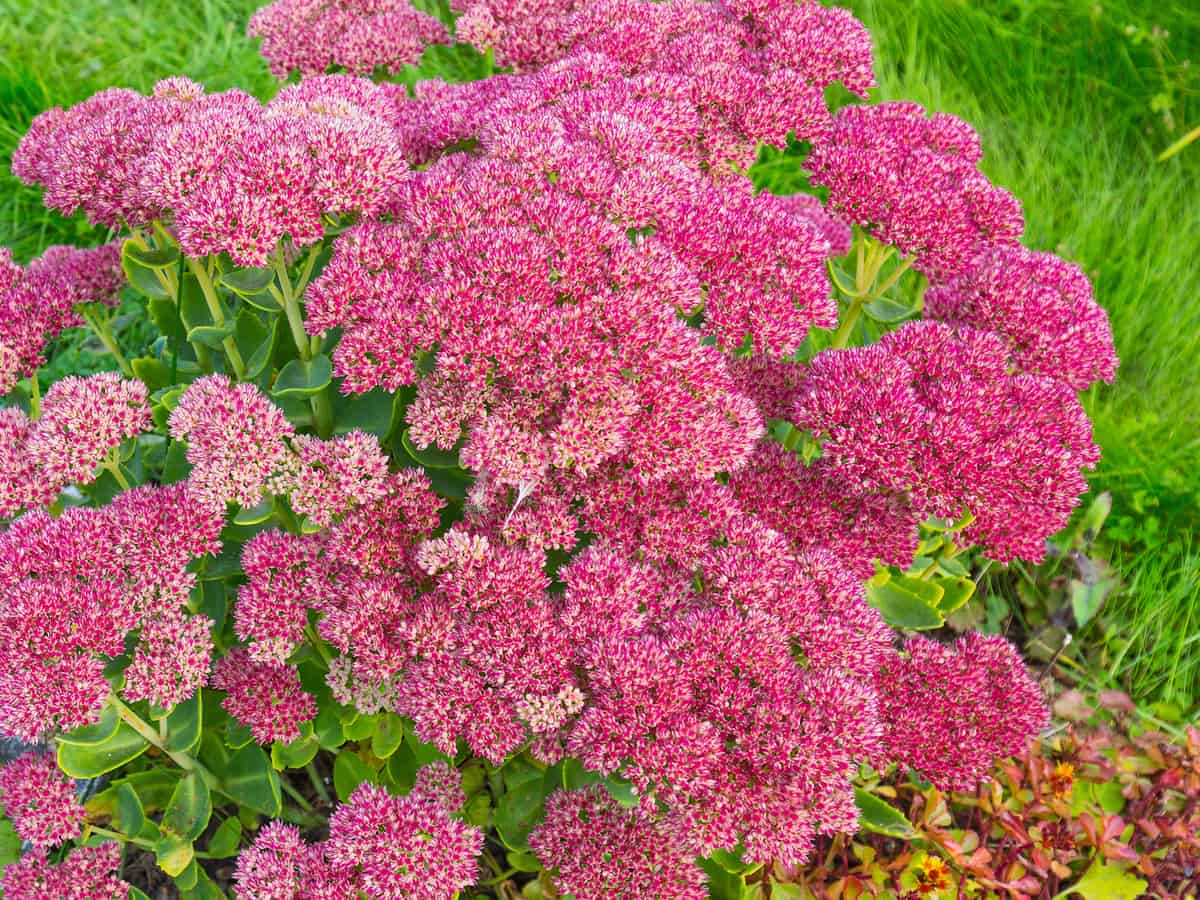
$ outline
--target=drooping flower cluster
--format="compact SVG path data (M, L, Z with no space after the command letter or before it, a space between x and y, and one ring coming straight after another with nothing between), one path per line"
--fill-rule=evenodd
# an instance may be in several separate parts
M329 76L287 88L266 106L239 90L207 95L200 86L183 78L159 82L152 97L121 89L107 90L68 110L55 109L38 116L14 155L13 171L25 181L44 185L46 204L68 214L81 207L92 221L112 227L144 224L156 218L173 223L183 251L193 256L225 252L239 265L269 265L285 235L297 246L309 245L324 236L323 215L377 210L408 167L384 115L395 106L396 89L347 76Z
M622 808L603 787L595 786L580 790L555 792L547 801L545 818L530 835L530 845L553 874L556 890L580 900L602 900L623 895L634 884L642 896L702 900L709 897L704 874L689 851L658 824L632 810Z
M922 637L906 641L903 654L893 655L881 666L877 677L888 736L887 742L895 758L945 790L972 790L995 759L1024 752L1031 735L1044 728L1049 719L1040 691L1014 647L1000 637L966 634L950 647Z
M0 889L7 900L60 900L64 898L95 900L127 900L131 886L117 876L121 863L121 846L114 841L97 846L73 848L58 865L51 863L43 849L34 849L6 867L0 882Z
M93 249L83 249L61 246L48 248L42 256L25 267L15 264L8 248L0 248L0 394L7 393L20 377L30 375L44 361L43 350L46 342L66 328L80 323L74 309L76 305L94 302L113 304L125 280L119 262L119 249L114 243Z
M294 70L305 76L326 74L332 65L360 75L369 75L379 68L396 75L408 64L415 64L426 46L448 42L447 30L437 19L414 8L408 0L278 0L256 11L249 21L248 35L262 39L261 53L269 62L272 73L283 80Z
M191 695L207 673L208 655L181 669L181 649L208 642L208 620L185 611L195 576L186 569L194 557L217 551L222 518L193 500L183 483L166 487L142 487L121 493L104 508L71 508L56 519L38 510L16 519L0 537L0 731L34 741L48 731L67 731L95 721L111 688L104 676L105 658L122 654L127 633L141 631L123 692L128 699L150 698L167 707Z
M213 665L211 686L228 693L222 705L237 721L249 727L256 742L267 744L277 740L288 744L299 737L301 724L314 718L317 712L314 698L303 690L294 667L278 662L257 662L242 648L233 648Z
M34 846L41 848L51 847L78 836L86 812L76 798L72 784L59 771L54 754L47 752L30 751L0 769L0 796L6 816L11 819L19 836Z
M924 295L924 316L956 325L992 331L1004 338L1018 371L1060 380L1075 390L1084 390L1097 380L1112 381L1116 374L1117 360L1107 314L1094 300L1089 279L1080 268L1052 254L1032 252L1018 245L991 246L961 275L947 283L933 285Z
M873 106L847 106L837 113L831 134L816 143L806 163L812 182L829 188L829 205L838 215L871 231L879 239L898 248L902 254L914 256L917 270L943 277L963 271L986 244L1016 244L1023 229L1022 211L1016 198L990 182L977 167L982 152L977 134L960 118L939 112L927 119L924 108L910 102L894 102Z
M440 787L432 792L424 788L431 778L421 769L414 789L404 797L391 797L384 788L363 783L331 816L328 840L307 846L294 826L274 822L261 829L252 847L240 854L235 879L239 896L251 900L346 900L366 896L381 900L445 900L477 879L476 855L482 850L483 832L452 817L442 802L447 774L444 770L432 781Z
M867 347L823 352L813 360L795 408L794 422L822 439L822 464L857 489L906 495L921 518L975 516L964 535L998 560L1043 558L1045 539L1063 527L1086 486L1080 469L1093 467L1099 455L1086 414L1071 388L1053 379L1007 372L1008 349L995 334L930 322L910 323Z

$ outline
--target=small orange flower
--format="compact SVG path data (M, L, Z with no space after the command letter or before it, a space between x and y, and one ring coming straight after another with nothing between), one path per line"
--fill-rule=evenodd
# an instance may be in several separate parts
M1059 799L1065 799L1071 794L1075 768L1071 763L1059 762L1054 768L1050 776L1049 783L1055 797Z

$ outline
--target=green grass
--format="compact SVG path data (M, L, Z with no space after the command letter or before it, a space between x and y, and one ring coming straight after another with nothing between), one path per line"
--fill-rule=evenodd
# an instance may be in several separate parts
M1200 78L1183 61L1200 58L1200 35L1194 27L1195 6L1186 0L1139 4L1121 0L1101 6L1088 0L1003 0L971 4L929 0L855 0L850 4L875 35L881 97L906 98L967 117L984 137L986 172L1025 202L1027 244L1075 259L1094 277L1096 296L1109 312L1122 362L1116 385L1096 387L1084 398L1105 456L1092 479L1093 490L1112 490L1115 505L1106 528L1107 551L1124 582L1091 635L1107 634L1100 656L1126 687L1142 699L1169 699L1186 707L1200 702L1200 544L1195 539L1200 520L1200 422L1200 299L1197 295L1196 235L1200 233L1200 143L1164 164L1154 157L1190 126L1200 123ZM1153 38L1154 25L1163 26L1169 37Z
M1200 81L1184 61L1200 57L1192 0L1114 0L1101 6L1090 0L995 0L970 4L945 0L848 0L875 35L882 98L906 97L969 118L984 136L987 172L1025 201L1028 244L1078 260L1094 277L1098 299L1110 312L1123 365L1116 386L1096 388L1085 398L1105 454L1092 487L1114 492L1114 509L1106 529L1107 551L1125 583L1103 613L1100 653L1110 672L1138 697L1194 705L1200 697L1200 602L1197 591L1200 515L1200 389L1196 360L1200 350L1200 315L1195 256L1200 224L1200 143L1163 165L1153 157L1188 127L1200 124ZM237 86L266 97L274 87L243 27L257 0L192 0L143 4L132 0L0 0L0 241L26 260L53 242L94 243L104 236L82 222L44 212L39 194L6 174L10 152L34 115L47 106L76 103L105 86L122 85L148 90L158 78L184 73L217 90Z

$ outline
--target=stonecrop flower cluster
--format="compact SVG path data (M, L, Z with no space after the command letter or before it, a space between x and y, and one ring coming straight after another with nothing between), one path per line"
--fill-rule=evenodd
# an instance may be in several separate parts
M806 861L820 837L857 830L856 783L865 765L884 775L910 770L945 790L973 789L997 757L1020 752L1047 722L1039 686L1003 638L905 636L875 588L920 580L940 598L968 548L999 561L1042 559L1047 539L1066 524L1099 454L1077 392L1117 371L1109 324L1079 266L1022 248L1020 203L981 173L979 136L961 119L906 103L828 108L825 89L837 83L864 100L874 85L869 34L849 13L805 0L456 2L438 18L398 0L277 0L249 24L276 76L301 75L266 104L238 90L212 94L183 77L161 82L150 96L118 88L38 117L13 158L14 173L44 188L46 205L122 232L125 241L85 252L56 247L26 268L0 257L0 388L19 386L0 418L0 650L0 731L30 741L57 739L64 772L102 774L122 741L118 766L168 765L175 774L163 817L125 835L129 805L77 804L48 755L30 754L0 773L0 802L35 849L3 876L5 897L118 895L116 845L83 846L96 833L150 846L175 879L207 879L191 850L214 807L245 803L272 820L246 841L235 867L239 898L450 898L466 887L533 871L574 900L706 897L713 864L781 879ZM37 385L47 341L80 320L98 330L122 371ZM126 277L163 338L130 364L89 304L114 305ZM756 191L748 174L764 146L786 151L828 199ZM471 82L420 79L433 44L491 74ZM288 778L306 777L331 809L325 766L342 802L315 832ZM916 557L932 529L946 555Z

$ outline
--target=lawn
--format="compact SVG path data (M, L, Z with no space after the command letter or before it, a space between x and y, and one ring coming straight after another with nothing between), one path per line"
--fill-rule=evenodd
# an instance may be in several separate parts
M879 97L906 97L968 118L983 134L988 174L1024 199L1029 245L1058 252L1082 264L1093 276L1098 297L1112 318L1122 365L1117 385L1097 387L1085 398L1105 454L1092 482L1095 491L1112 491L1114 505L1100 545L1123 581L1088 636L1105 674L1145 701L1170 701L1187 710L1200 700L1200 616L1197 575L1200 564L1200 492L1193 474L1200 465L1200 418L1195 361L1200 350L1200 308L1193 271L1200 216L1200 144L1163 163L1155 155L1200 119L1200 81L1186 60L1197 57L1200 30L1186 28L1195 11L1187 0L1137 4L1122 0L1103 7L1088 0L999 0L971 5L940 0L855 0L851 5L878 42ZM183 73L217 90L236 86L265 96L274 84L243 31L254 0L197 0L146 4L123 0L0 0L0 241L24 261L54 242L90 243L103 237L84 223L44 212L38 190L28 189L7 174L9 155L33 116L47 106L74 103L111 84L147 90L161 77ZM78 369L86 348L72 347L68 368Z

